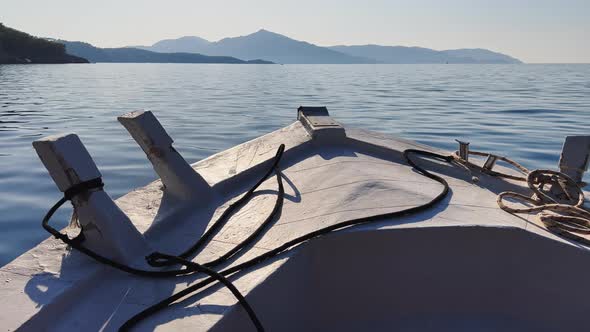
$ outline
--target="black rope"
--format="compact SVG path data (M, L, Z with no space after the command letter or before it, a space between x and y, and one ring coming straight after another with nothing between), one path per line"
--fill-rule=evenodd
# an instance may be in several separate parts
M210 242L213 237L227 222L234 213L245 205L252 197L255 191L274 171L276 175L276 179L278 186L278 194L272 211L253 233L240 243L223 255L216 259L206 263L202 264L203 266L214 267L225 262L232 257L241 251L255 240L274 219L281 209L284 201L284 187L280 170L278 166L284 152L285 145L281 144L277 150L272 165L259 181L239 199L230 205L199 239L198 241L178 256L186 259L201 249ZM147 261L151 266L167 266L175 263L166 259L149 257Z
M188 268L193 268L196 272L201 272L208 275L212 278L217 280L230 290L230 291L246 311L258 331L265 331L262 324L257 317L254 311L247 301L234 284L225 277L217 272L202 265L182 258L180 257L168 255L160 253L154 253L155 256L175 262L175 263L184 265Z
M285 148L285 144L281 144L278 149L275 156L274 161L271 167L257 183L245 194L239 199L233 203L224 211L220 217L199 239L196 243L178 256L184 258L188 257L198 250L208 244L214 235L226 222L233 213L247 202L252 196L257 188L275 171L279 189L279 193L273 210L267 219L255 232L259 233L279 210L282 205L284 196L284 190L281 175L278 168L278 164L282 157ZM228 258L238 251L244 246L250 243L255 237L250 237L243 242L239 244L231 250L225 255L216 260L221 262L226 255ZM215 265L211 262L207 264Z
M104 187L104 183L102 182L102 178L97 178L82 182L75 185L65 190L64 195L65 200L71 200L75 196L81 193L86 192L93 189L101 189Z
M317 237L339 230L353 226L374 222L397 217L401 217L417 213L428 209L444 199L449 191L449 186L447 181L443 178L426 170L415 163L409 156L414 154L450 163L454 158L451 156L447 156L431 152L413 149L409 149L404 151L403 155L407 162L411 166L420 174L436 181L443 185L443 190L435 197L430 201L422 205L398 211L354 219L331 225L293 239L276 248L247 261L219 272L220 275L228 276L245 269L252 267L269 259L277 256L292 247ZM199 282L180 291L142 311L134 316L121 326L120 331L128 331L134 326L144 319L165 308L176 301L195 292L216 281L214 278L207 278Z
M200 272L205 274L214 280L220 282L228 288L244 308L258 331L264 331L264 328L251 307L244 297L230 281L225 277L217 272L199 264L176 257L163 254L157 252L149 255L156 258L159 257L164 258L177 264L184 265L185 269L162 271L154 271L137 269L110 259L95 252L83 246L78 237L71 239L65 234L61 233L53 227L49 226L48 222L57 209L65 203L68 199L64 196L50 209L43 219L43 228L60 240L70 246L101 263L131 274L147 277L163 278L183 275L195 272ZM81 182L79 187L81 193L84 186L88 190L96 188L92 182ZM74 197L75 195L69 197Z
M285 145L281 144L276 153L272 166L256 184L243 196L228 207L220 217L196 243L180 255L176 256L155 252L146 257L146 261L153 266L184 265L184 269L160 271L142 270L126 265L103 256L87 248L82 245L83 233L72 239L49 225L49 221L55 212L67 201L81 193L97 189L102 189L104 185L101 178L94 179L76 184L64 192L64 197L51 207L43 219L42 224L43 228L58 239L77 250L101 263L131 274L147 277L164 278L185 275L198 272L208 275L211 280L218 281L228 288L245 310L258 331L264 331L262 324L249 304L241 293L226 277L210 268L223 262L232 257L248 245L265 229L282 207L284 196L284 189L280 172L278 168L278 164L284 152ZM225 224L231 215L251 198L255 190L271 175L275 171L279 189L276 202L272 211L262 224L245 240L217 259L206 264L195 263L185 259L208 243L216 232Z

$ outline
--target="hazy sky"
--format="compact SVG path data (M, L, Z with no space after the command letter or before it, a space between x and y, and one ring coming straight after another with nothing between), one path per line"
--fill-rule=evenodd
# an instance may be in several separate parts
M527 62L590 62L590 0L421 0L407 1L385 0L296 0L251 0L247 1L231 0L177 0L103 0L97 1L75 0L0 0L0 22L33 35L85 41L103 47L150 44L162 39L191 35L196 35L213 41L230 36L246 35L262 28L323 46L342 44L369 44L420 46L438 49L467 48L481 47L509 54Z

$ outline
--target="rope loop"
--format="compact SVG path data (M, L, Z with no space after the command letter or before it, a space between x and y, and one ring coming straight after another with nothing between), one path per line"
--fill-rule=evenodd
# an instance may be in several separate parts
M76 196L82 193L89 191L93 189L102 189L104 186L101 176L87 181L81 182L71 187L64 191L64 198L67 200L72 200Z
M543 169L529 170L517 162L506 157L484 152L469 151L469 154L484 157L494 157L505 162L523 176L508 174L488 169L463 159L456 153L452 154L453 161L465 168L470 173L472 168L489 175L519 181L526 182L528 187L533 193L529 196L511 191L501 192L497 197L497 204L503 210L510 213L538 213L537 218L552 232L578 241L590 243L590 241L570 233L590 234L590 213L582 208L584 201L584 193L580 185L568 175L558 171ZM506 205L505 198L511 198L528 206L519 208ZM549 185L560 189L561 192L558 197L554 190L547 191L545 187Z
M145 257L146 261L150 266L155 267L161 267L168 266L176 264L177 263L173 261L160 252L154 252L149 255Z
M537 213L537 219L543 223L549 231L568 238L581 242L587 243L589 241L572 233L585 234L590 234L590 212L582 208L585 199L584 193L579 184L575 182L572 178L562 172L545 169L536 169L538 170L529 171L526 178L527 186L532 190L532 196L527 196L519 193L508 191L500 193L497 198L497 204L503 210L510 213ZM558 186L563 193L563 197L559 197L560 203L556 198L551 196L545 189L545 185ZM528 207L517 208L508 206L504 202L505 198L512 198L517 201L528 204ZM576 192L577 196L571 196L572 192ZM511 161L511 165L518 163Z
M530 172L527 177L527 184L536 196L539 202L557 203L557 201L542 190L545 185L549 184L553 186L559 186L567 199L568 202L566 204L579 207L583 205L584 201L584 195L578 184L569 176L561 172L544 169L538 169ZM577 197L571 197L570 193L570 189L577 191Z

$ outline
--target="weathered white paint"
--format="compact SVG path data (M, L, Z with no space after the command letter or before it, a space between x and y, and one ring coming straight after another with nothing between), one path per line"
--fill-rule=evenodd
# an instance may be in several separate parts
M101 177L100 173L91 157L77 135L73 134L67 134L63 135L55 135L46 137L33 142L33 146L42 162L43 162L60 191L64 192L69 188L79 183Z
M125 214L102 189L96 189L78 195L71 200L85 237L85 245L110 258L115 258L128 264L132 263L149 252L149 247L142 236L133 225ZM62 192L79 183L101 177L100 173L90 155L76 134L52 136L32 142L34 147L58 187Z
M206 181L196 172L172 146L173 141L151 111L143 111L141 112L132 112L118 117L118 121L124 126L146 154L165 187L165 191L178 199L187 200L197 197L200 202L205 203L210 200L211 192L210 188Z
M590 305L584 298L590 287L577 281L590 277L587 248L550 233L533 217L509 215L496 206L496 195L502 191L530 192L522 183L481 174L476 185L464 169L437 161L419 160L421 165L445 178L452 188L447 199L431 209L417 214L355 227L310 242L294 249L274 260L234 278L235 284L248 298L269 330L399 330L454 330L476 326L493 326L529 330L562 323L565 329L586 329L590 322L587 315ZM180 253L205 231L205 223L213 221L263 174L281 142L287 146L280 166L284 173L286 197L280 217L248 251L229 265L237 264L269 250L295 237L344 220L399 210L425 203L441 191L441 185L414 172L403 160L402 152L409 148L435 150L423 145L377 133L352 129L332 140L322 141L307 127L304 120L217 154L192 165L209 184L216 198L205 206L188 201L177 209L184 211L169 222L152 223L159 219L163 197L160 180L129 193L116 201L153 248L166 253ZM50 238L0 269L0 277L6 281L0 291L0 320L5 330L39 331L115 330L131 316L202 277L156 280L135 277L98 265L75 252L69 253L59 241ZM216 286L203 295L190 298L155 315L139 326L139 331L204 331L212 328L218 331L253 330L244 312L226 289ZM265 218L272 208L276 192L276 180L272 176L260 186L259 193L235 215L209 245L193 259L197 262L209 262L239 243ZM517 324L500 325L506 321L505 313L511 314ZM354 263L360 262L361 269L375 273L363 275ZM512 172L498 165L497 171Z

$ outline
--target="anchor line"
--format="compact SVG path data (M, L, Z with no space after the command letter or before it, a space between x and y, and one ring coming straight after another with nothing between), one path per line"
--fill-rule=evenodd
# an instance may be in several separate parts
M219 272L220 275L229 276L262 263L281 254L294 247L315 238L317 238L336 231L358 225L371 223L389 219L403 217L424 211L432 207L444 199L447 195L449 191L449 186L447 181L442 177L430 172L418 165L410 156L413 154L450 163L455 159L451 156L447 156L427 151L412 149L408 149L403 152L403 156L409 165L420 174L438 182L443 185L442 191L430 201L422 205L398 211L353 219L334 224L303 235L284 243L282 245L244 262L228 268ZM134 316L122 325L119 331L128 331L143 320L156 313L166 308L175 302L198 291L216 281L213 277L209 277L176 293L145 309Z
M465 160L456 154L452 154L454 161L468 169L473 168L491 176L502 177L526 183L533 194L528 196L512 191L500 192L497 197L497 204L503 210L511 214L526 213L537 213L536 217L543 223L548 230L556 234L589 246L590 240L576 234L590 234L590 213L582 207L586 198L580 185L565 173L546 169L538 169L530 171L519 163L506 157L499 156L495 157L506 162L523 175L518 176L490 170ZM546 185L558 186L563 193L565 203L560 203L544 191ZM518 208L509 206L504 203L506 197L529 205L529 207ZM469 154L481 156L490 156L488 153L473 151L469 151Z

